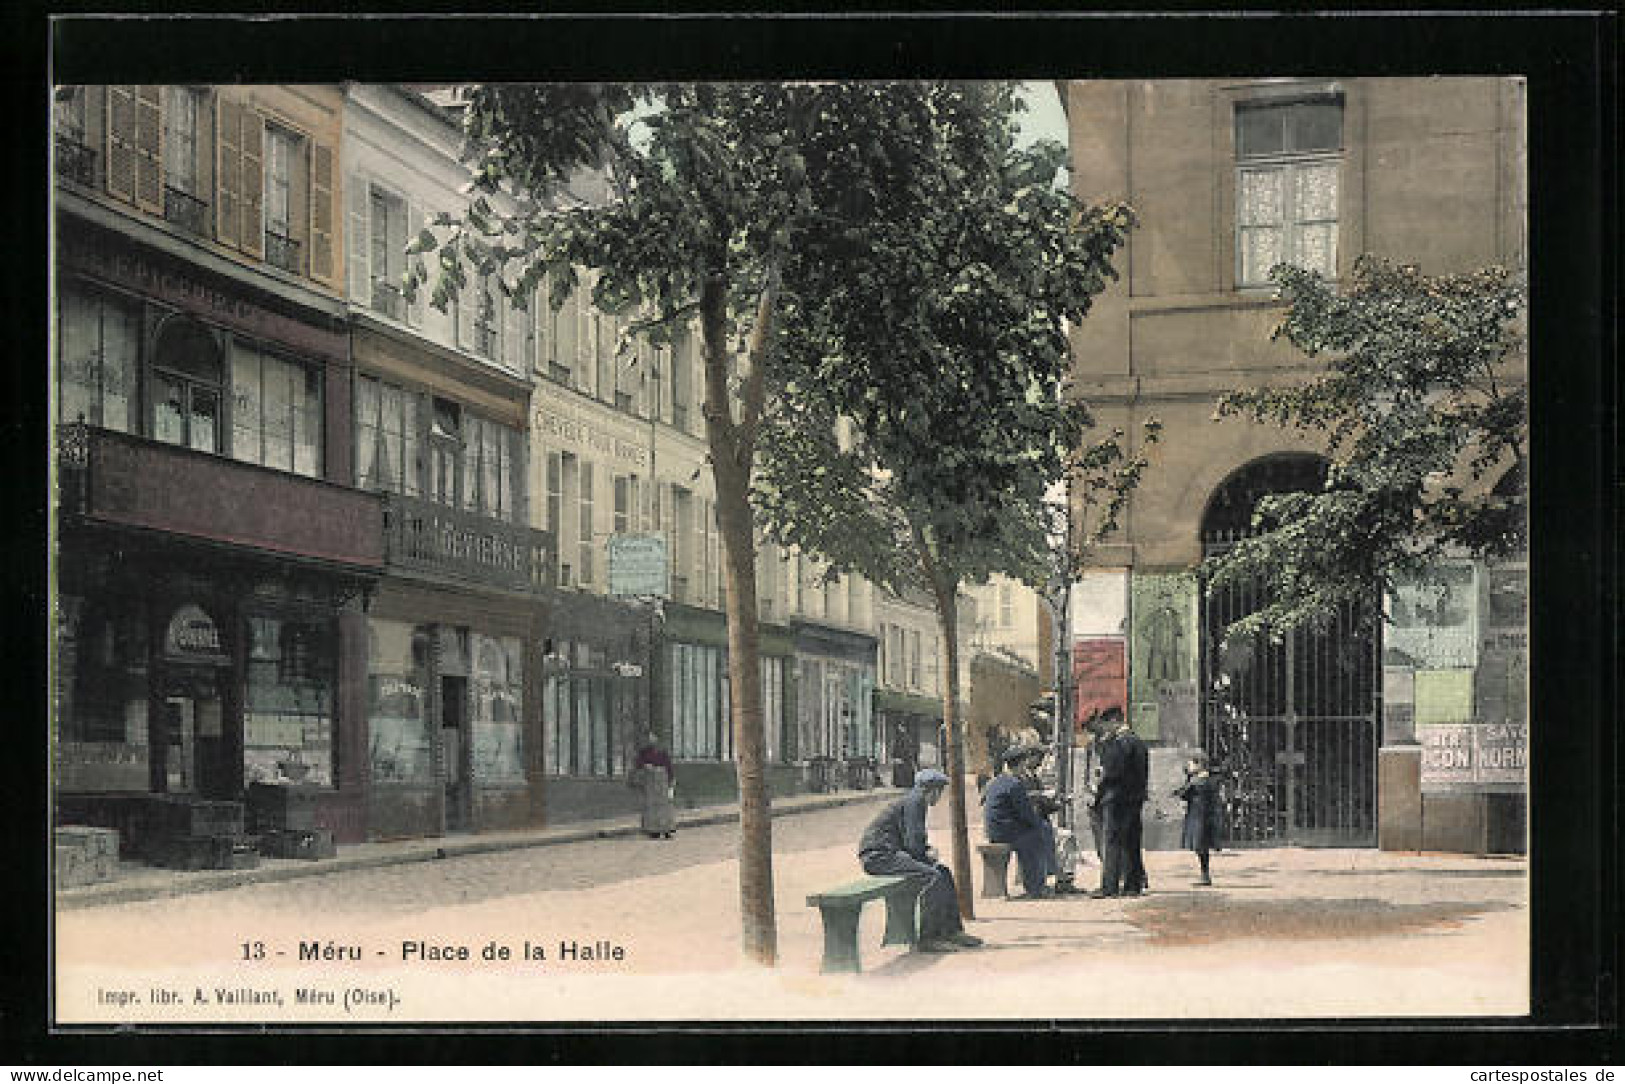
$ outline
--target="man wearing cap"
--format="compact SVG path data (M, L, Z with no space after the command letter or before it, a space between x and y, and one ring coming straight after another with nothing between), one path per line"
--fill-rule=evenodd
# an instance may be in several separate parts
M1142 849L1142 807L1147 797L1148 777L1148 752L1143 742L1118 715L1114 720L1109 713L1098 725L1098 753L1102 773L1096 796L1102 811L1104 849L1101 885L1093 895L1097 897L1138 896L1147 888Z
M871 875L910 875L920 878L918 951L926 952L948 952L960 947L971 948L983 944L981 939L965 932L959 911L957 894L951 870L937 861L936 851L928 845L926 822L928 808L939 801L949 781L946 775L937 769L924 769L915 774L913 788L904 796L890 803L864 830L858 852L864 871Z
M1021 771L1034 750L1018 745L1007 749L1001 759L1001 773L989 784L984 795L984 823L988 841L1009 845L1016 855L1026 899L1037 899L1056 894L1047 884L1048 875L1056 872L1054 833L1050 823L1035 809Z

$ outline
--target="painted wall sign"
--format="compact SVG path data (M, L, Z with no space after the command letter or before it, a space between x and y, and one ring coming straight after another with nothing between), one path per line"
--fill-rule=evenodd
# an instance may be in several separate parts
M1422 747L1421 782L1423 789L1429 791L1519 787L1525 786L1528 760L1527 727L1520 725L1492 724L1440 724L1417 726L1417 738Z
M646 443L630 441L596 428L582 421L539 407L534 413L537 434L555 444L572 445L608 458L638 465L647 464L649 456L649 450Z

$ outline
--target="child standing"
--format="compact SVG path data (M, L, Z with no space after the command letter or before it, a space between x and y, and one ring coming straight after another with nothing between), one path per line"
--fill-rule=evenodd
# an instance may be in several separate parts
M1175 791L1175 795L1186 802L1186 812L1183 825L1182 846L1196 852L1199 860L1201 877L1195 884L1202 886L1211 886L1210 853L1219 839L1221 828L1221 807L1218 783L1209 774L1206 753L1197 752L1189 758L1185 766L1185 783Z

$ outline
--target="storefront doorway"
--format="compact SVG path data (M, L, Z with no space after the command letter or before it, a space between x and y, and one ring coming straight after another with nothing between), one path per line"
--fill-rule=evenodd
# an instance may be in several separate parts
M170 665L161 669L159 683L163 788L167 793L213 800L236 798L239 785L224 721L221 672L215 667Z
M444 788L445 832L468 831L471 823L472 801L471 787L468 696L468 678L447 676L441 678L441 736L444 761Z

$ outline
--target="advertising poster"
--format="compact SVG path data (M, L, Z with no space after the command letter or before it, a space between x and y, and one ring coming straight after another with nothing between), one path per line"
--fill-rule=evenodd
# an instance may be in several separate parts
M1197 604L1198 600L1195 573L1189 572L1136 574L1131 579L1130 616L1132 631L1129 647L1131 722L1136 732L1149 740L1160 735L1159 700L1166 687L1195 681L1198 665Z

